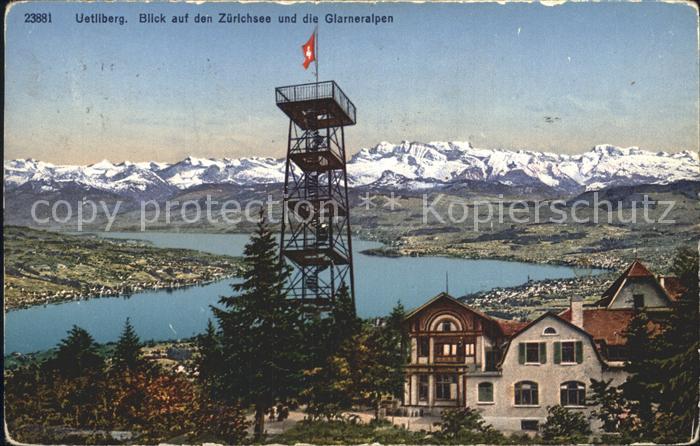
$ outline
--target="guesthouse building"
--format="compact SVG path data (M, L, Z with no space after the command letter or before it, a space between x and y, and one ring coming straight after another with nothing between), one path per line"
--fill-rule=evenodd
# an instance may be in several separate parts
M588 403L591 379L612 381L612 386L624 382L625 332L634 315L643 308L661 318L670 311L670 306L683 291L676 278L654 276L641 262L634 261L594 304L585 306L580 298L571 299L569 308L559 314L548 312L529 322L509 321L492 317L466 305L446 293L441 293L407 315L405 320L411 344L410 361L406 368L403 405L408 416L437 416L445 408L468 407L479 410L487 423L502 431L535 431L546 418L548 406L559 405L588 415L593 408Z

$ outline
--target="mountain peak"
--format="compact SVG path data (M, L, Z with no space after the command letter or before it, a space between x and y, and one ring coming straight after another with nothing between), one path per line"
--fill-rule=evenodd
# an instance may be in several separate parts
M114 166L109 160L105 159L101 160L103 161L89 165L88 167L99 169L109 169L114 167Z
M360 149L348 162L348 182L353 186L371 186L415 189L480 182L490 186L532 187L568 193L611 186L650 183L667 183L683 180L700 180L700 163L697 153L688 151L675 153L651 152L634 147L622 148L609 144L601 144L580 155L546 153L529 150L485 149L473 147L468 141L433 142L425 143L405 140L398 144L383 141L373 147ZM280 183L285 179L285 160L266 157L255 157L214 159L190 156L174 164L151 161L134 163L126 161L115 165L106 160L87 166L55 166L34 159L4 161L5 185L9 188L36 181L60 186L71 183L113 192L138 190L141 197L157 191L162 196L170 191L181 190L205 184L233 184L246 185Z

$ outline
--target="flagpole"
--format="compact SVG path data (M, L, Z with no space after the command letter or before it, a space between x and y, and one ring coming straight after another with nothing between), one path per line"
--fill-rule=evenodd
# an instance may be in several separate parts
M316 25L315 30L315 37L314 41L315 49L314 51L316 71L316 83L318 84L319 73L318 54L318 25Z

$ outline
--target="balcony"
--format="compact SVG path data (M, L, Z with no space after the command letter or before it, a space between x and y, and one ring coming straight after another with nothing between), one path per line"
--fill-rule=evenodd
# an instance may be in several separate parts
M434 363L439 364L464 364L465 360L465 356L461 355L452 356L452 355L448 356L436 355L434 358Z
M352 125L356 124L356 109L354 105L340 88L335 81L320 82L279 87L275 89L277 106L297 125L304 130Z

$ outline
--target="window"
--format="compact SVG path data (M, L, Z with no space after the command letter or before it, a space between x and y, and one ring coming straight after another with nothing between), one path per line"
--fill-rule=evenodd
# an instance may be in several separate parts
M539 405L538 396L538 387L537 383L529 381L523 381L515 384L515 405Z
M524 342L519 344L519 364L544 364L546 361L546 343L542 342Z
M543 332L543 335L556 335L557 333L556 329L555 329L552 327L546 327Z
M539 343L526 343L526 363L540 363L539 356Z
M418 356L421 357L428 357L429 355L429 338L427 337L419 337L418 340Z
M521 430L526 431L538 431L539 426L538 425L538 420L521 420Z
M500 359L499 352L494 350L485 350L485 367L487 371L492 371L496 370L496 367Z
M448 331L453 331L452 326L453 328L453 324L449 321L443 321L441 324L441 331L450 332Z
M560 388L560 397L562 406L585 406L585 384L574 381L570 381L562 384Z
M436 376L435 389L435 398L439 400L453 400L456 396L456 379L455 375L443 374L439 374Z
M561 342L561 363L575 363L575 342Z
M458 348L457 343L437 343L436 346L436 354L439 356L457 356Z
M493 388L493 384L488 382L478 383L478 403L490 403L494 401Z
M633 297L633 302L634 308L640 309L639 308L644 308L644 295L642 294L634 294Z
M471 343L467 343L466 345L465 343L465 352L466 356L474 356L475 354L475 344Z
M429 379L428 375L422 374L418 376L418 395L419 401L428 401Z
M562 342L554 342L554 364L574 364L583 362L583 345L581 341L566 341Z

